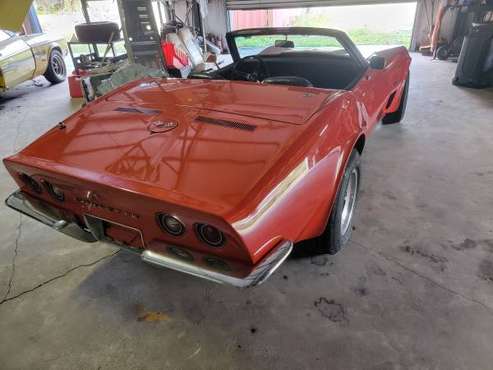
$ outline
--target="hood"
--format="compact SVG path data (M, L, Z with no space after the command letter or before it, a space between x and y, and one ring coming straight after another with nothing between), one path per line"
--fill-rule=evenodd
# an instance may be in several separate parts
M213 204L216 210L226 212L243 200L281 157L307 125L299 124L306 121L326 98L329 93L317 93L307 98L302 97L305 91L285 88L285 100L272 92L277 88L253 85L257 90L246 84L224 82L220 83L193 81L177 81L159 86L149 81L133 84L109 97L90 104L64 122L64 128L55 127L21 152L21 156L33 157L61 165L66 169L77 169L79 173L97 174L98 182L109 183L117 177L119 184L143 184L159 190L164 198L171 193L201 202ZM306 99L306 104L299 104L299 99Z

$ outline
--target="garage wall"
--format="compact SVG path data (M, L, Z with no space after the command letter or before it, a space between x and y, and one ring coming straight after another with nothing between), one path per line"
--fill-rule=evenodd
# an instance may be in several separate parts
M431 31L431 27L435 22L435 18L442 0L418 0L412 37L410 50L417 51L420 45L429 43L428 35ZM450 42L452 41L454 29L458 11L457 9L449 9L445 14L443 19L440 33L440 37Z
M227 12L224 0L208 0L208 12L207 16L205 20L205 27L206 33L210 33L214 34L218 36L224 36L228 29ZM186 5L185 1L175 1L175 11L177 16L185 22L186 9Z
M224 35L227 31L227 12L224 0L208 0L208 13L205 24L207 33L212 33L216 35Z

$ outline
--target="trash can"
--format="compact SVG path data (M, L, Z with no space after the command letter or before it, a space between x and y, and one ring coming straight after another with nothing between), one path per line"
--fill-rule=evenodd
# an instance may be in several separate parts
M481 88L493 86L493 23L488 23L484 24L473 24L469 33L465 36L458 61L455 75L452 82L455 85L477 88Z

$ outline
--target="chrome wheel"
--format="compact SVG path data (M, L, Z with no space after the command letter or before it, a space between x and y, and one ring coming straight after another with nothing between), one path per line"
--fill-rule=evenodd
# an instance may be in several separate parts
M359 177L359 173L357 168L354 168L350 174L350 176L344 195L344 201L342 210L341 217L340 229L341 235L345 235L349 228L350 227L352 218L354 211L358 189Z
M60 54L56 53L55 52L52 56L51 61L51 68L56 77L62 80L65 78L66 74L66 69L65 64L63 58Z

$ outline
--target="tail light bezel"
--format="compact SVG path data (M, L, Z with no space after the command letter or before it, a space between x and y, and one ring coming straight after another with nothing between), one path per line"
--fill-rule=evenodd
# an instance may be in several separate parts
M157 213L156 214L156 221L161 230L172 236L177 237L183 236L185 233L187 229L184 222L181 219L175 215L167 213L161 212ZM168 227L164 221L165 217L171 217L181 225L181 228L179 232L175 232Z
M43 184L48 194L55 200L60 202L64 202L65 200L65 196L64 192L60 189L60 187L46 180L42 180L42 184ZM55 192L55 187L61 190L59 194L56 190Z
M216 248L218 248L223 247L226 241L226 237L225 235L221 230L214 226L209 224L203 223L195 223L194 228L195 232L199 240L211 247ZM205 227L211 227L215 229L219 234L221 238L218 242L211 242L213 241L206 239L208 238L204 236L203 229Z
M37 194L41 194L43 192L43 188L41 184L31 176L25 173L21 172L17 174L19 178L22 182L24 184L30 189Z

